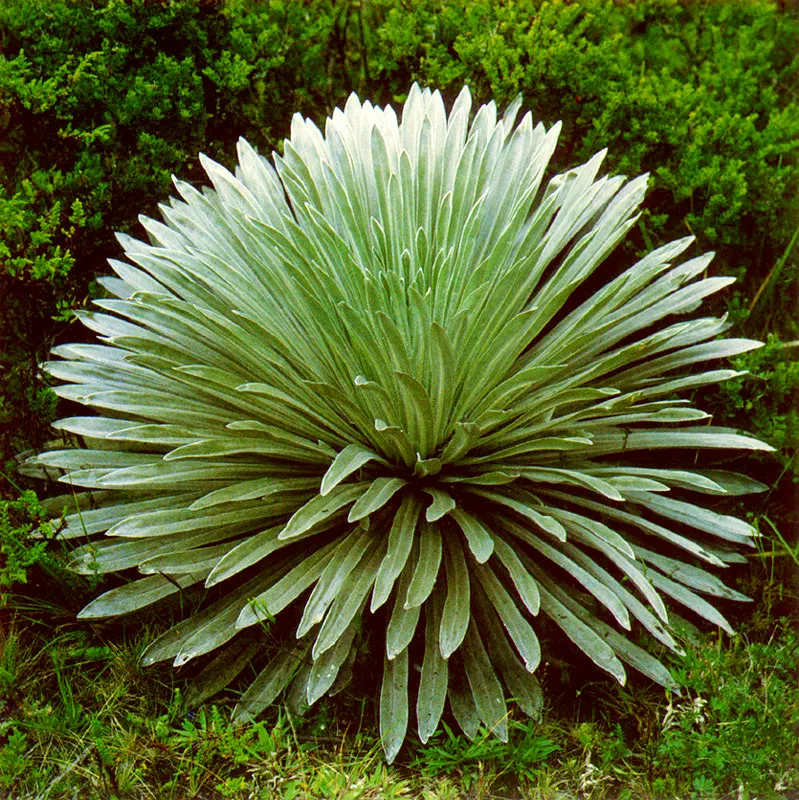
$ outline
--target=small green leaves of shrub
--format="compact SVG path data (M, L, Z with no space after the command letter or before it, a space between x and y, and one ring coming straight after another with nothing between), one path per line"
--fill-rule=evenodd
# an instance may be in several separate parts
M705 276L711 254L680 261L691 238L657 248L592 294L581 290L636 220L648 178L598 177L604 152L566 173L544 180L560 127L535 126L529 113L518 122L519 100L500 118L492 102L471 115L471 96L464 88L447 114L442 96L414 85L401 114L352 97L320 129L298 115L274 167L241 140L236 175L201 157L214 188L202 191L176 180L180 197L161 207L165 223L143 218L150 243L119 237L130 263L110 261L117 276L101 279L110 296L81 318L102 343L58 346L47 370L65 383L56 392L100 413L59 420L58 429L84 438L85 448L50 451L29 461L29 469L63 469L61 481L74 490L78 508L66 520L65 537L106 536L74 551L78 571L139 569L143 577L103 594L80 612L84 619L133 612L199 583L215 588L216 603L192 615L148 647L146 663L172 658L177 665L221 647L211 683L219 687L243 670L252 647L227 644L247 628L297 608L296 642L269 663L240 698L235 717L247 719L271 704L287 686L311 702L346 681L364 622L384 620L379 726L387 759L393 761L412 723L427 741L447 706L470 738L483 726L507 739L506 691L531 715L540 707L538 618L544 616L602 669L624 683L625 663L667 686L673 682L666 668L624 634L636 623L675 651L664 601L675 601L729 631L731 627L706 597L744 599L705 569L737 561L736 548L752 544L753 528L694 500L763 489L757 482L719 470L669 468L657 454L684 448L693 466L697 449L771 449L757 440L717 426L675 393L734 376L727 368L696 372L695 365L748 352L759 342L716 338L729 327L725 319L683 317L731 279Z
M56 533L57 525L46 521L47 517L34 492L25 490L16 500L0 500L0 594L15 585L27 583L29 569L47 559L47 551L48 542Z
M784 342L776 335L769 335L766 345L761 349L744 354L733 361L733 366L741 371L740 377L720 385L717 390L708 400L728 419L741 423L745 420L753 432L766 439L777 448L777 457L786 469L791 471L795 479L799 478L799 361L796 357L798 341Z

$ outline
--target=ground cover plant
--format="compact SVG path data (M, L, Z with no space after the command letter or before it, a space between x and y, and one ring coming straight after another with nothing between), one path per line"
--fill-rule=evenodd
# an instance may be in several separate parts
M679 319L732 280L704 276L712 254L681 260L691 237L658 248L594 291L584 291L594 273L637 220L647 178L597 177L604 154L543 182L559 129L534 125L529 112L517 123L520 99L499 119L493 102L471 114L471 93L463 88L448 115L441 94L413 86L401 114L352 97L320 129L298 115L274 167L241 140L236 175L202 158L214 188L201 192L176 180L180 196L161 208L165 223L142 219L151 243L120 237L130 263L110 261L117 277L99 279L111 297L80 317L103 343L59 346L46 370L66 382L56 393L100 413L61 419L54 427L80 438L84 446L47 451L25 463L30 475L54 470L73 493L50 504L70 504L59 539L87 539L73 554L72 567L88 575L136 568L146 576L109 590L81 610L83 620L134 612L198 584L215 591L212 602L160 636L144 654L145 664L172 658L176 667L219 649L199 678L198 701L229 683L263 649L249 631L262 622L277 632L298 601L297 633L271 657L239 700L234 719L255 718L288 687L310 704L348 681L369 615L379 613L374 648L383 661L379 725L387 759L393 761L406 735L411 708L423 743L435 732L446 703L469 738L482 722L503 741L508 737L504 686L528 716L538 717L543 699L535 673L542 656L534 619L540 613L601 668L624 684L624 662L667 687L675 683L659 661L618 630L638 625L677 653L663 597L732 632L724 617L704 598L746 599L702 567L735 564L756 533L750 524L694 503L695 495L747 494L767 487L727 470L667 469L635 456L640 451L772 448L757 440L714 425L678 392L729 379L735 371L687 369L760 347L748 339L717 339L730 326L724 318ZM419 684L410 674L414 659L422 663Z

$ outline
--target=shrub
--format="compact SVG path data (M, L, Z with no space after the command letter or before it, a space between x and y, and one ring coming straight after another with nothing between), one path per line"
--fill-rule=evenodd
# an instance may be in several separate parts
M0 500L0 592L5 600L5 592L16 585L25 584L28 579L28 570L35 565L52 561L52 557L47 551L48 543L58 532L58 525L48 521L47 515L33 492L27 491L21 494L18 499L10 501Z
M446 703L468 737L481 721L503 740L508 735L504 686L530 716L541 708L541 690L533 674L542 654L532 619L541 613L600 667L624 683L624 662L667 686L673 681L658 660L618 631L639 623L667 648L679 649L668 628L664 596L730 631L725 618L701 596L744 600L701 566L736 563L735 547L752 543L751 526L680 497L734 495L765 487L722 469L668 469L647 451L771 448L754 439L706 423L708 416L674 394L735 376L732 370L693 371L692 365L751 351L756 341L715 338L729 327L723 318L678 319L731 280L704 276L711 254L673 265L692 243L689 237L660 247L593 292L587 282L636 221L648 178L597 177L604 154L544 182L560 126L534 126L528 113L517 126L518 100L499 121L494 104L482 106L470 124L471 94L464 88L447 117L441 95L413 86L401 116L351 97L326 123L325 134L299 115L274 169L242 139L235 176L206 157L201 160L215 188L201 192L177 180L180 197L161 208L165 224L145 218L150 244L120 236L130 263L110 261L117 276L100 280L111 296L79 316L103 343L59 346L46 370L64 383L55 392L100 413L60 420L55 427L84 440L86 446L54 450L29 460L29 471L60 469L78 507L66 519L65 538L107 535L76 548L73 564L80 572L138 570L146 576L104 593L81 611L82 618L102 618L142 608L203 582L215 601L160 636L145 653L147 663L173 658L177 666L222 647L203 672L197 701L244 670L259 646L248 635L258 623L300 616L294 644L280 648L239 700L236 718L255 716L289 684L310 703L341 686L352 667L366 607L377 617L383 669L379 722L387 758L393 760L406 734L412 692L422 741L435 731ZM418 685L409 666L421 662Z

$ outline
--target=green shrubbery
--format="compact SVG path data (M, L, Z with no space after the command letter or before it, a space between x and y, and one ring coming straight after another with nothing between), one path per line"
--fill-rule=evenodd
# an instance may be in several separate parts
M55 527L46 520L46 516L34 493L29 491L22 493L16 501L0 501L0 592L7 590L16 584L27 583L28 569L45 559L48 541L55 533ZM32 531L41 525L40 536L33 538Z
M799 709L795 702L795 672L799 658L799 639L787 620L782 620L767 643L737 643L733 648L711 647L690 650L683 664L675 670L675 676L685 692L681 698L672 698L665 715L655 758L657 767L670 766L674 775L660 777L653 785L655 796L676 796L680 794L679 784L689 775L698 794L712 796L718 792L731 797L737 791L762 796L787 792L799 778L799 750L796 733L799 722ZM753 748L754 741L769 742L768 748Z

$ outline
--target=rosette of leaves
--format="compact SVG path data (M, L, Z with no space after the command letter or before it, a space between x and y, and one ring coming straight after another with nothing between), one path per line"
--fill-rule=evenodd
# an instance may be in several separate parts
M98 311L79 314L102 343L59 346L46 370L64 382L57 393L97 412L56 423L84 445L37 455L28 467L60 470L76 505L61 536L91 539L73 552L79 572L137 570L144 576L106 592L81 611L81 618L97 618L132 612L199 583L213 600L159 637L144 654L146 663L173 658L176 666L218 649L203 675L203 697L241 672L260 648L252 628L260 621L291 620L287 640L240 697L235 717L253 717L287 689L293 701L310 703L339 687L350 673L364 623L379 624L380 728L387 759L393 760L412 721L426 742L447 706L467 736L482 724L506 738L506 694L528 715L538 714L541 617L621 683L627 664L666 685L672 681L664 665L626 635L635 625L675 651L665 603L677 603L729 630L712 599L741 598L707 569L731 564L756 533L747 523L708 509L696 496L733 495L764 488L752 480L724 471L666 467L651 452L684 448L689 465L702 448L771 449L755 439L713 425L680 394L739 373L696 366L760 346L756 341L717 338L729 325L720 318L680 318L731 280L705 276L712 254L679 261L691 238L659 247L592 294L581 290L636 220L648 178L598 177L603 152L578 168L544 180L560 128L534 125L528 112L517 125L518 100L499 119L493 102L471 115L471 94L464 88L447 114L441 94L413 86L401 115L353 97L319 128L296 115L283 154L267 161L241 140L235 174L202 157L213 190L175 182L180 198L162 207L163 223L142 217L149 244L121 235L128 262L114 261Z

